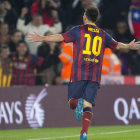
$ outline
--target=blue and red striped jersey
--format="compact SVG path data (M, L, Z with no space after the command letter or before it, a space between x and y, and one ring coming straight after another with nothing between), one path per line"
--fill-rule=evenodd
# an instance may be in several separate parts
M35 76L34 72L37 67L37 66L41 66L44 60L43 58L40 58L34 55L30 54L30 53L25 56L26 57L20 58L18 55L18 53L13 53L11 57L13 65L12 71L13 71L12 81L12 85L34 85L35 83Z
M89 23L84 25L78 26L73 27L72 29L67 32L62 34L66 43L68 42L72 42L74 43L73 52L73 63L71 73L71 80L72 82L84 80L89 80L100 83L101 77L102 65L104 50L107 46L108 47L112 49L116 48L118 44L118 42L113 39L110 35L103 30L98 27L94 24L93 23Z

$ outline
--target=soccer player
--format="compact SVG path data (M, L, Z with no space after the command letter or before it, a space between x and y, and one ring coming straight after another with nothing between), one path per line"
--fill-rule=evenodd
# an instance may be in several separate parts
M95 100L97 95L97 93L101 78L102 65L104 50L105 48L118 49L132 49L136 50L140 48L140 40L139 42L135 42L135 40L134 40L128 44L121 43L116 41L107 33L103 30L96 26L95 23L97 20L99 15L99 11L97 7L90 7L85 10L85 12L83 18L84 25L76 26L72 28L72 29L65 33L55 35L47 36L41 36L36 33L27 35L28 40L34 42L59 42L63 41L68 42L73 42L74 45L73 50L73 63L71 71L71 77L70 81L71 81L68 86L68 94L69 104L71 109L76 109L76 118L79 120L83 119L82 120L82 128L80 138L82 140L86 140L87 138L87 134L92 118L93 115L92 108L95 104Z

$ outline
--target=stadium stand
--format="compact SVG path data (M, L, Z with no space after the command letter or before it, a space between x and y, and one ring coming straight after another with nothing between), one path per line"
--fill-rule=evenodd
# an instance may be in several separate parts
M64 76L68 82L65 72L63 74L64 68L64 63L62 57L64 49L61 44L51 44L29 43L24 37L30 32L37 32L43 36L46 32L50 32L52 34L64 32L69 25L73 25L82 24L82 18L81 16L84 11L84 9L90 5L95 5L99 7L101 15L97 23L101 27L109 31L116 40L126 43L130 42L134 37L138 40L140 39L140 30L138 30L140 27L140 23L139 19L140 15L140 4L135 0L124 0L122 4L122 0L113 0L113 2L110 0L105 1L103 0L73 0L65 2L65 0L22 0L22 2L19 0L0 0L0 46L6 45L10 48L10 53L8 59L4 60L0 54L1 71L5 71L5 65L2 65L3 61L7 63L8 68L14 69L11 64L10 68L8 62L13 63L13 54L17 53L17 45L20 40L25 40L28 46L30 54L36 57L44 57L46 64L44 63L40 66L35 67L34 80L33 84L41 85L50 84L48 85L57 84L61 84L65 83ZM122 52L116 51L112 53L114 53L120 58L121 66L121 72L120 72L122 76L136 76L140 74L140 60L139 62L140 55L140 51ZM11 82L16 75L13 69L12 76L13 74ZM69 46L67 51L65 47L65 52L69 52ZM50 46L46 50L45 46ZM18 83L12 83L13 85Z

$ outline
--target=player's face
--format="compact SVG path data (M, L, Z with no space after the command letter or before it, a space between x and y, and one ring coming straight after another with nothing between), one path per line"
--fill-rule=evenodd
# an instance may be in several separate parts
M22 41L22 33L20 32L16 32L12 38L12 40L16 43L18 43L21 39Z
M18 47L17 46L17 51L19 55L20 56L24 56L28 50L27 47L24 43L20 43Z
M127 30L127 24L124 22L118 22L117 25L117 29L119 33L120 34L124 34Z
M8 25L6 24L2 24L4 25L1 25L0 31L1 35L7 35L9 31Z
M0 56L5 59L9 57L10 53L9 49L7 48L3 49L2 50Z
M34 26L38 26L42 25L42 17L40 16L35 16L33 19L33 24Z

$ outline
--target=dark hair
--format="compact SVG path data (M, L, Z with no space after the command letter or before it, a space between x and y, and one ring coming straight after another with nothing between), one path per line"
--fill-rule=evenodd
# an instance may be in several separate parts
M96 22L100 13L98 8L95 6L91 6L93 7L89 7L85 9L85 14L90 21L95 22Z
M26 57L28 55L30 51L28 45L24 40L20 40L17 44L16 48L18 48L20 44L23 44L21 43L25 44L26 48L27 46L27 51L25 55Z
M27 43L23 40L21 40L17 43L17 47L19 47L19 45L23 43L24 44L25 44L27 48L28 48L28 47Z
M20 30L16 29L13 31L12 31L10 35L16 35L14 34L19 32L22 33Z
M4 43L0 48L0 53L1 53L3 49L9 49L9 46L5 45Z

